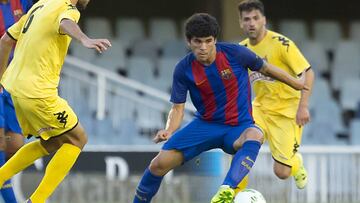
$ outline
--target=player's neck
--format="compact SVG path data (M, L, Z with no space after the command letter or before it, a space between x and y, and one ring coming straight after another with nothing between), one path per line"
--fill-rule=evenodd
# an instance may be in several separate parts
M76 6L76 5L78 1L79 0L70 0L72 4L72 5Z
M7 4L8 2L8 0L0 0L0 4Z
M255 45L256 45L262 41L265 37L267 33L267 29L265 29L255 38L250 38L249 41L250 39L250 44L254 46Z

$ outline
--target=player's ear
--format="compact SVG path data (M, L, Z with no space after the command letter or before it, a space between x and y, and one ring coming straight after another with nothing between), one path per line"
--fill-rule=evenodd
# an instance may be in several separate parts
M187 46L190 48L191 47L191 43L189 39L186 39Z

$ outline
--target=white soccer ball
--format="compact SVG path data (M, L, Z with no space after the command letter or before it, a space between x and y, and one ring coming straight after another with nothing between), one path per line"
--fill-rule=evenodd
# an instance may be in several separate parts
M234 200L234 203L266 203L266 201L262 194L256 190L252 189L245 189L237 194Z

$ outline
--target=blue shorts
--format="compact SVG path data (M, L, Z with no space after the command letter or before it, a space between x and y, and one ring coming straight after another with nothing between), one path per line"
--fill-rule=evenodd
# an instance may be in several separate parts
M203 152L211 149L220 148L225 152L229 154L235 154L236 150L233 148L233 144L247 128L256 127L254 123L249 123L236 126L232 126L223 124L216 123L212 123L196 118L188 124L181 129L174 133L168 141L163 145L162 150L177 150L182 152L184 157L184 162L186 162Z
M20 134L22 133L20 126L16 117L14 106L12 101L11 96L5 89L3 89L3 93L0 94L0 128L4 128L6 133L7 132L12 132Z

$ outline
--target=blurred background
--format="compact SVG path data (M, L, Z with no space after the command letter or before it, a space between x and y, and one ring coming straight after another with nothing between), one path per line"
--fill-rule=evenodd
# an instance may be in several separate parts
M91 202L98 203L131 203L135 188L144 169L161 147L152 143L152 137L157 130L163 128L170 107L169 96L174 65L188 52L183 35L185 19L196 12L207 12L217 17L222 29L219 41L238 42L243 39L239 26L236 0L195 0L167 1L163 0L101 1L92 0L82 15L80 26L90 37L109 38L113 45L110 50L100 55L84 48L76 41L72 42L64 67L59 92L74 109L89 135L89 143L69 176L52 197L50 202L73 203ZM250 175L249 187L261 191L268 203L360 203L360 16L358 0L350 0L343 2L332 0L307 0L297 1L275 0L263 0L269 29L282 33L294 41L311 64L316 76L311 102L312 121L304 129L302 145L299 150L304 154L304 161L309 173L309 183L305 190L297 190L292 179L284 181L278 180L272 172L272 159L267 146L263 145L261 153ZM229 157L220 151L214 150L199 157L169 174L164 181L154 203L185 203L208 202L219 186L229 165ZM15 178L15 187L19 197L27 197L37 184L41 173L48 160L38 160L35 165ZM187 105L185 121L191 120L193 113L193 106Z

